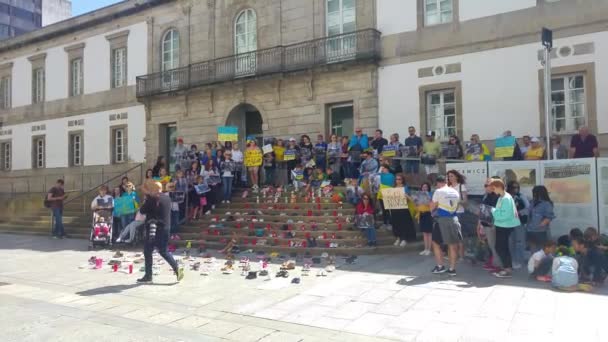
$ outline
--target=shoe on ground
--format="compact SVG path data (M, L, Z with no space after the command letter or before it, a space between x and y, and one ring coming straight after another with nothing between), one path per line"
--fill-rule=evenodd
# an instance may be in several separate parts
M405 247L407 244L406 240L402 240L399 245L401 247Z
M152 281L152 277L150 276L145 276L139 279L137 279L137 283L143 284L147 283L151 283Z
M226 203L229 204L231 203L230 200L227 200Z
M434 274L442 274L448 271L447 270L444 266L435 266L435 268L433 268L431 272Z
M511 278L512 276L511 272L508 272L504 270L502 270L502 271L494 273L494 277L495 276L498 278Z
M522 268L522 264L517 263L513 263L512 268L516 270L520 269Z
M117 238L115 242L118 243L122 243L123 242L121 238Z
M536 279L537 281L546 282L550 282L552 281L552 277L547 275L543 275L545 276L537 276Z
M446 273L450 276L456 276L456 270L454 269L448 269Z
M59 237L58 237L54 235L53 234L52 239L59 239Z
M424 250L420 252L419 255L423 256L426 255L427 250Z
M397 239L394 244L394 246L399 246L399 245L401 241L400 239Z
M425 256L429 256L433 254L432 253L431 250L427 250L426 249Z

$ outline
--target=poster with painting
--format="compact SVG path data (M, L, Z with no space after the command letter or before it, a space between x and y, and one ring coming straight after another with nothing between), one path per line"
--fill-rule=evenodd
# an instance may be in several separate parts
M557 236L568 233L571 228L576 227L583 229L587 227L598 227L597 197L595 184L596 180L596 171L595 160L591 158L589 159L581 159L546 161L542 162L542 166L543 184L547 189L554 204L554 211L556 216L551 225L551 232L553 236Z
M512 181L517 181L520 185L521 193L529 199L532 199L532 191L533 187L541 183L541 174L540 172L541 166L539 161L512 161L504 162L489 162L489 177L499 176L505 183L505 185Z
M600 215L599 219L600 223L600 230L604 227L608 227L608 158L597 158L598 184L599 210Z
M485 194L485 190L484 186L485 182L488 177L488 166L486 162L471 162L467 163L455 163L449 164L445 167L448 171L452 169L456 170L462 174L466 178L466 182L467 194L471 196L482 196Z

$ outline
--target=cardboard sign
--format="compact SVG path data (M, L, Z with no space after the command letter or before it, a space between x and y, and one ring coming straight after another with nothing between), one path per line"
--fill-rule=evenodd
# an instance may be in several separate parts
M284 154L284 161L292 161L296 159L296 154L294 150L286 150Z
M395 157L396 155L397 150L399 147L395 145L387 145L383 147L382 156L385 157Z
M246 150L244 158L244 165L247 167L258 167L262 165L263 158L263 154L262 153L259 149L254 149L256 150Z
M385 209L408 209L407 197L406 196L403 188L386 188L381 190Z
M266 144L268 145L264 145L262 149L263 149L263 154L265 154L272 153L273 151L272 145L270 144Z
M514 151L515 147L516 139L515 137L510 136L506 137L497 138L495 142L495 158L508 158L513 156Z
M218 141L237 141L238 139L238 127L234 126L221 126L217 128L218 137Z

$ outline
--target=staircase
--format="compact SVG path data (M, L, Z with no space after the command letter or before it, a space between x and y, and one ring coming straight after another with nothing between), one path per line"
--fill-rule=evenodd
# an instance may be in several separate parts
M353 255L398 253L418 247L416 243L404 248L393 246L394 238L391 232L381 229L377 231L378 246L373 248L367 247L367 239L353 224L354 206L348 204L332 203L329 198L314 199L312 200L298 195L293 203L289 197L284 195L275 204L273 198L265 198L262 194L249 191L246 197L242 198L242 192L235 192L231 204L218 204L210 215L204 215L197 220L186 223L179 228L179 240L170 241L177 248L184 248L189 241L193 249L201 247L217 250L224 248L233 236L237 238L240 249L245 250L285 253L304 253L319 254L325 252L333 254ZM70 238L89 239L92 212L89 207L95 193L85 194L81 199L66 204L63 217L66 233ZM39 211L18 216L0 224L0 233L39 235L49 236L51 231L51 211L42 207ZM312 239L316 239L316 247L311 246ZM376 220L378 226L382 222L379 216ZM344 188L335 188L335 191L344 191Z

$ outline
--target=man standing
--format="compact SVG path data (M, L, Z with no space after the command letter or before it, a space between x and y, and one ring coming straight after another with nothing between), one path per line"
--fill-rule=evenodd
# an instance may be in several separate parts
M55 239L60 238L62 239L66 236L64 230L62 219L63 207L63 203L67 196L64 191L64 182L62 179L58 179L55 186L50 189L47 195L47 200L48 206L51 210L53 215L53 222L52 237Z
M437 225L433 231L433 251L437 265L432 271L433 274L439 274L447 272L450 276L455 276L456 272L455 267L458 254L458 247L462 240L461 227L457 215L457 211L460 200L460 196L457 190L447 185L445 177L440 175L436 180L437 188L433 195L431 205L431 211L435 211ZM443 266L443 253L441 249L441 244L448 244L449 270ZM436 231L438 225L439 232Z
M579 127L579 133L573 136L571 140L570 149L570 158L588 158L599 157L599 151L597 138L589 132L589 128L585 126Z
M187 159L188 148L184 145L183 137L182 139L181 137L177 139L177 144L174 149L172 154L175 164L175 169L176 171L180 169L187 169L190 167L186 165L184 165L184 161L188 160Z
M171 254L167 250L169 240L171 223L171 201L170 196L166 193L162 193L162 185L150 179L143 184L142 190L146 196L144 203L140 209L141 214L146 215L145 225L146 229L144 249L145 273L143 277L137 280L138 283L148 283L152 282L153 270L153 260L152 255L155 248L157 248L158 252L167 262L171 266L177 277L178 282L182 280L184 275L184 270L177 263Z
M425 173L432 183L433 182L433 178L439 173L439 169L437 164L437 160L441 155L441 144L435 139L436 133L433 131L428 131L426 136L426 140L423 145L421 160L421 162L425 167Z
M323 170L327 169L326 168L326 164L327 144L324 140L323 134L319 134L317 137L317 141L314 147L315 155L315 162L317 167L322 169Z
M349 175L354 178L358 178L358 169L361 163L361 152L369 148L369 140L367 135L362 133L362 128L355 128L355 134L350 138L348 149L349 153L348 159Z
M416 135L416 129L412 126L408 127L409 136L405 140L404 147L405 145L405 153L401 153L404 158L418 158L422 150L423 142L421 138ZM406 160L402 167L405 173L410 174L418 174L419 170L419 161L415 160Z
M379 155L383 152L383 147L388 144L388 143L387 139L383 138L383 132L381 129L377 129L374 134L374 138L371 143L372 148L375 150L375 155Z

